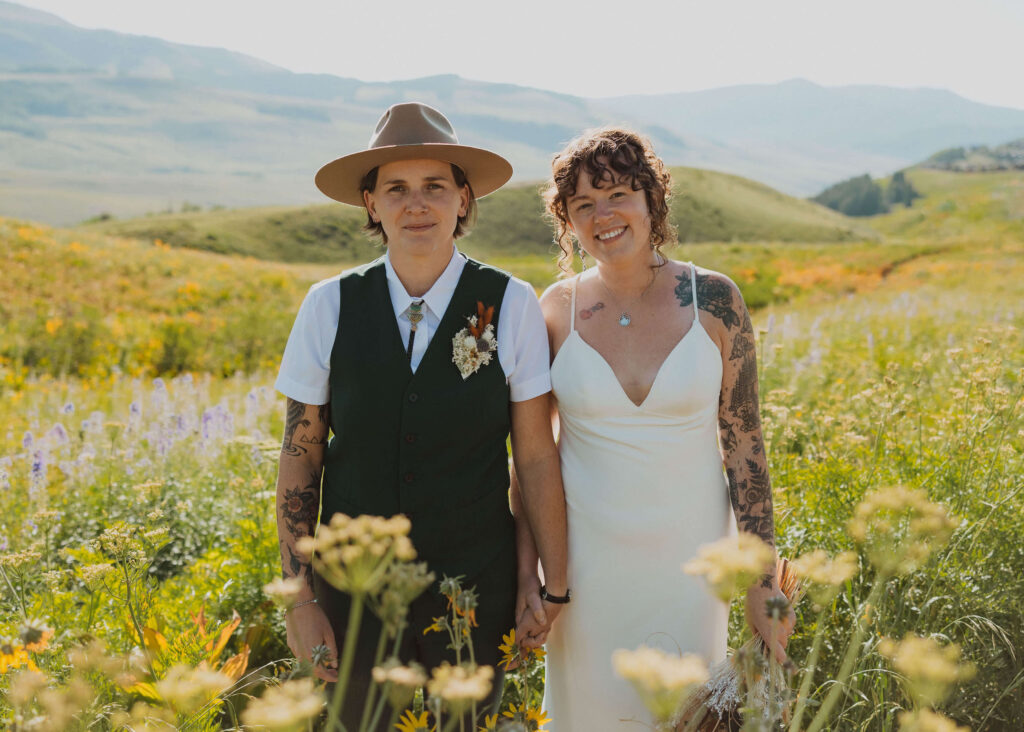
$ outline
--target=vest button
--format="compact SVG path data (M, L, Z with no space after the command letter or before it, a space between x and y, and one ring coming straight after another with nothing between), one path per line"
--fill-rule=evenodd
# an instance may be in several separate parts
M404 475L404 482L407 484L412 483L414 479L414 474L411 472L409 472Z
M414 443L416 439L416 435L412 433L407 433L405 436L405 442L410 443Z
M418 399L418 394L414 392L408 395L408 399L410 403L411 402L415 403Z

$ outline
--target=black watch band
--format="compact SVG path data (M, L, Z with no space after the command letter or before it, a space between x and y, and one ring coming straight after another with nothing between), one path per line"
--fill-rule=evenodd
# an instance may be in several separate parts
M547 592L546 587L542 585L540 589L540 596L543 601L549 602L555 604L568 604L571 599L571 590L567 589L565 596L556 596Z

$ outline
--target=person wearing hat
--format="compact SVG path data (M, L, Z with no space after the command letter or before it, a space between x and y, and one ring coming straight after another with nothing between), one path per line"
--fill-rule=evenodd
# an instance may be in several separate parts
M419 102L394 105L381 118L366 150L331 161L315 175L318 189L337 201L366 208L366 230L379 236L387 248L383 257L312 286L298 312L275 387L289 398L277 489L277 513L284 576L305 578L306 586L287 616L288 644L299 659L310 659L313 648L325 644L334 660L344 643L357 642L356 664L347 697L359 700L368 686L380 625L372 615L364 614L360 639L344 638L348 599L317 576L294 544L336 513L409 516L413 545L437 577L459 576L480 595L473 638L477 663L495 666L494 703L501 699L500 642L515 623L516 608L531 607L535 617L551 623L570 594L566 582L566 515L557 454L551 432L549 359L546 329L536 296L529 284L461 254L455 244L475 211L475 198L495 191L511 177L511 165L496 153L460 144L446 117ZM429 669L454 658L445 633L423 633L447 609L436 585L413 603L400 654L403 662L418 661ZM517 572L516 521L520 535L536 538L546 581L542 602L534 565ZM510 513L507 439L510 434L516 470L529 525ZM358 729L362 704L348 704L347 729ZM320 677L334 682L337 665L316 669Z

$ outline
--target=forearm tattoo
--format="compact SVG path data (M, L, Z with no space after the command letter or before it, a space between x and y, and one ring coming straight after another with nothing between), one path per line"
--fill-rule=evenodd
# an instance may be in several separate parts
M754 332L749 315L739 296L726 280L697 273L697 308L721 321L727 332L726 360L731 377L727 377L720 394L718 427L731 503L740 530L754 534L774 547L774 526L772 493L759 419L758 383ZM675 293L681 307L692 307L693 295L688 271L679 277ZM771 587L772 578L771 573L762 578L762 586Z
M295 444L294 437L296 431L301 427L306 428L310 427L310 421L304 418L306 404L288 398L287 406L286 422L282 447L283 454L290 456L298 456L303 455L307 452L306 448Z
M295 548L295 543L300 537L313 535L319 507L322 468L319 464L315 469L310 469L306 477L293 486L279 486L278 501L278 516L279 538L282 557L282 573L285 578L301 577L312 587L312 566ZM308 448L295 444L298 432L298 442L307 445L322 445L327 439L308 434L311 421L305 418L306 404L288 399L284 442L282 452L286 456L306 456ZM317 410L318 428L323 434L327 434L329 418L329 405L323 405Z

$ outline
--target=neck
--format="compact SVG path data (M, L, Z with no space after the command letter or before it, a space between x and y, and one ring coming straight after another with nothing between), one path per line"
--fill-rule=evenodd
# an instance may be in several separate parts
M444 271L454 255L454 247L452 243L446 248L440 248L425 256L415 256L396 250L389 250L389 257L396 274L409 295L413 297L422 297L434 284Z
M603 283L617 295L625 297L638 297L647 291L658 271L657 266L663 261L656 253L652 252L650 258L634 259L629 261L612 263L597 263L597 273Z

